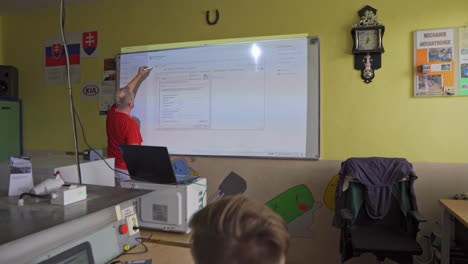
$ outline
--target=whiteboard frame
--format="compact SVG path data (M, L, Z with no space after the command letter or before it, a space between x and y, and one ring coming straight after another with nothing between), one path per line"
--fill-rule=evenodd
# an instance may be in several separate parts
M308 134L306 140L306 159L310 159L319 160L321 148L320 149L321 135L321 86L320 55L320 37L308 37L308 78L307 82L308 88L308 98L307 107L308 109L307 118L315 118L312 122L307 121L307 128L306 130ZM313 131L318 136L309 138L309 134ZM309 150L309 146L313 148L313 150ZM316 55L316 59L312 55Z

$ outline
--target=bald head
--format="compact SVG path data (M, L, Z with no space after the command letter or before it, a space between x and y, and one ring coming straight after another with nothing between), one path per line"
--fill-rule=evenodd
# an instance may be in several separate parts
M123 110L128 107L132 108L133 106L133 102L134 96L132 92L127 88L122 88L124 89L120 89L116 94L116 105L117 109L122 110ZM130 107L129 105L129 103L132 103L132 104Z

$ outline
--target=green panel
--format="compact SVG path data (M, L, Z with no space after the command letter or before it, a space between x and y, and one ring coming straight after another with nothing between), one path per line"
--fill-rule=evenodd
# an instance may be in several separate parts
M460 95L468 95L468 78L460 78Z
M1 126L0 133L0 163L6 159L10 156L16 156L20 155L20 141L21 137L20 132L20 103L16 101L0 101L0 122Z
M310 210L314 204L314 199L309 189L306 185L302 184L287 190L265 204L269 207L274 211L283 217L287 224L292 221L292 220Z

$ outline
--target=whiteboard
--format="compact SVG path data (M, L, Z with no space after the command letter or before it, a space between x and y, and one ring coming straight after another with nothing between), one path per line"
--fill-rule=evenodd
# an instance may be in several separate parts
M124 86L136 75L138 67L145 65L153 68L146 79L142 81L138 89L131 115L139 123L144 145L167 146L170 154L181 155L226 156L314 159L320 159L320 44L318 37L281 37L259 38L252 40L232 40L222 44L190 43L189 48L179 44L159 46L157 45L123 48L120 58L119 79L120 86Z

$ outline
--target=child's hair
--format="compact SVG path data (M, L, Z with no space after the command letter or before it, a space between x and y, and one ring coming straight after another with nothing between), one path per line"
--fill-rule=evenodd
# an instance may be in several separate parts
M285 221L277 214L263 204L239 195L224 198L207 206L195 214L190 222L190 227L193 229L191 238L192 242L192 254L196 264L217 264L221 263L226 264L274 264L282 262L286 255L286 252L289 246L289 235Z

